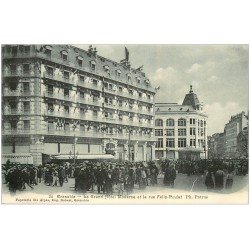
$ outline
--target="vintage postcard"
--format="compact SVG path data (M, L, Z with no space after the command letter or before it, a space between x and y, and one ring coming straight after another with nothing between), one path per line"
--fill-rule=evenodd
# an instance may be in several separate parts
M249 45L75 45L39 44L2 44L2 143L1 150L2 204L244 204L248 204L248 174L249 64Z

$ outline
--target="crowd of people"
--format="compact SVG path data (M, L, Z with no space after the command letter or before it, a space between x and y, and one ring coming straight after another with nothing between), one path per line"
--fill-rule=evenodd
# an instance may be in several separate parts
M245 176L248 172L248 161L236 161L206 160L191 161L183 160L171 161L166 159L161 161L141 162L81 162L74 165L67 162L61 163L52 163L37 167L30 165L13 164L9 163L2 166L2 172L3 182L8 185L10 192L22 191L28 188L31 190L40 183L53 187L62 186L72 178L74 179L74 187L75 191L84 192L88 191L109 194L116 194L120 195L132 193L135 188L143 190L148 186L154 186L158 184L173 188L178 173L188 175L205 175L204 183L208 190L220 190L224 188L229 189L233 187L233 176L236 174Z
M67 163L57 164L53 163L42 166L35 167L31 165L9 164L2 167L3 180L9 187L10 192L23 191L28 187L32 189L39 183L44 182L45 185L54 187L55 186L61 186L71 178L75 179L74 190L83 192L92 191L96 191L99 193L111 194L116 193L122 195L125 191L127 195L132 192L136 184L139 189L145 189L149 184L153 186L157 184L157 179L159 172L155 162L150 162L149 164L141 163L131 163L127 162L123 163L101 162L83 162L75 165Z

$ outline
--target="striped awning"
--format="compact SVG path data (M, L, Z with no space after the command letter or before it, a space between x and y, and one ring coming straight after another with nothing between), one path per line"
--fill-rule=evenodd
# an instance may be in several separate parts
M83 155L83 154L81 155L77 155L76 158L78 160L86 160L103 159L114 159L114 156L110 154L89 154ZM72 155L66 154L68 155L51 155L51 159L55 159L64 160L73 159L73 155Z

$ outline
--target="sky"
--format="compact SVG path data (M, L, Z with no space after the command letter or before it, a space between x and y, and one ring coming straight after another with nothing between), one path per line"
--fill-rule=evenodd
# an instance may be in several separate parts
M125 58L124 46L128 47L131 65L134 69L144 65L143 69L150 80L153 87L161 86L156 95L156 102L173 102L181 104L185 96L189 91L191 85L193 86L193 90L204 105L204 109L208 116L208 136L218 132L223 132L224 126L229 120L231 116L242 111L248 112L249 69L249 49L248 45L94 45L97 49L99 55L119 62ZM88 49L88 45L76 45L84 49Z

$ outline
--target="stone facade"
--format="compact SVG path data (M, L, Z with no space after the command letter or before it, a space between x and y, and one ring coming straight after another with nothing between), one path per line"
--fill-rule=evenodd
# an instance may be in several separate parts
M239 133L243 131L244 128L248 127L248 118L244 112L239 113L239 114L232 116L228 123L225 126L225 135L226 153L226 157L229 158L235 158L239 157L237 150L237 146L238 142L237 140Z
M202 104L199 101L196 94L194 94L191 86L190 92L186 95L182 105L179 105L175 103L156 103L155 132L155 134L157 141L155 149L155 155L156 159L162 159L166 158L171 159L194 159L207 158L207 115L204 113Z
M2 49L3 63L2 67L3 77L2 81L3 89L2 97L3 115L3 154L10 154L31 153L35 165L42 164L42 155L65 154L72 155L74 147L78 155L112 153L118 160L151 160L155 156L152 152L149 159L146 154L154 149L154 107L155 89L151 87L150 82L141 68L137 69L132 68L127 57L119 63L97 55L96 49L91 47L86 51L73 46L63 45L5 45ZM77 143L74 143L74 138L77 138Z

